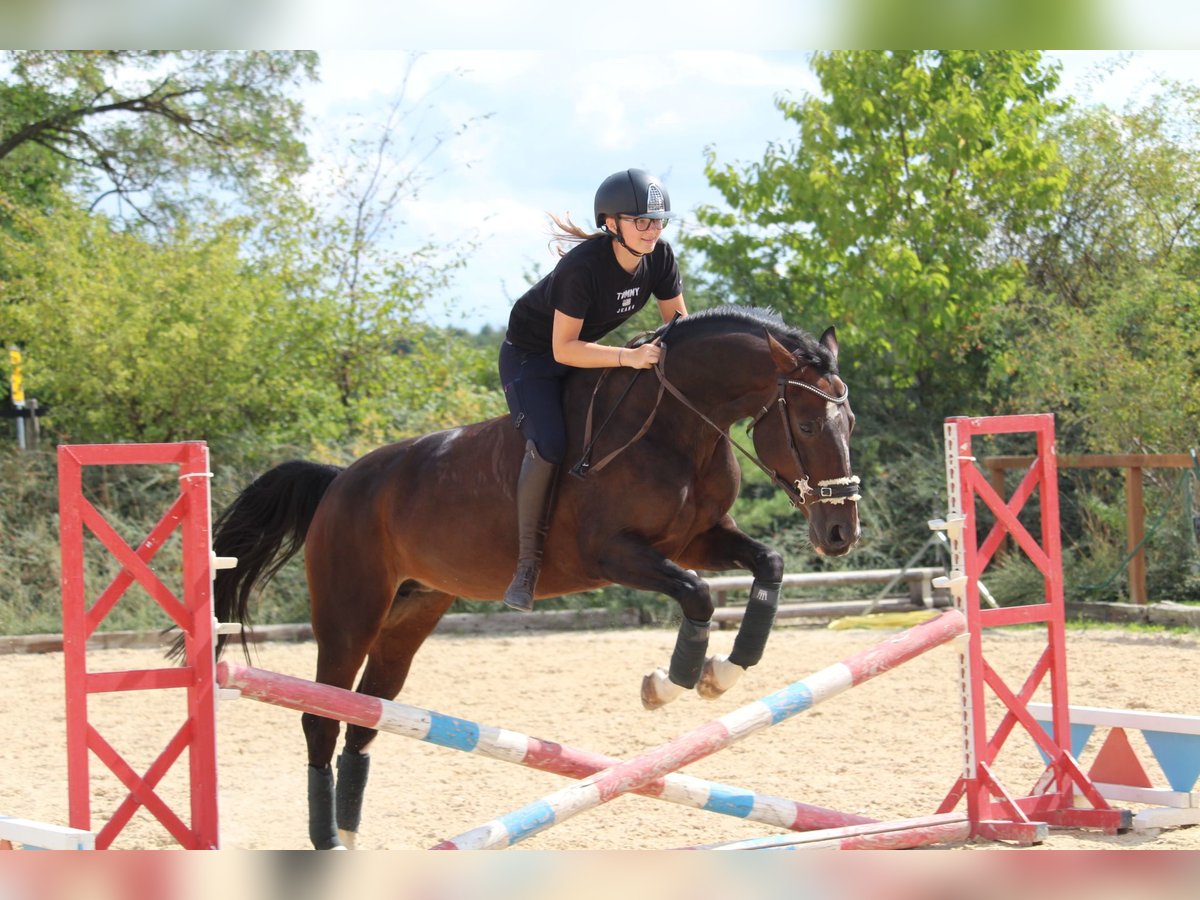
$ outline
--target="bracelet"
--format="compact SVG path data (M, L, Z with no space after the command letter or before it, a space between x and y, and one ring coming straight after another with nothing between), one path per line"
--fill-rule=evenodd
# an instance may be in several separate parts
M623 352L623 348L618 348L618 363L619 367L623 367L622 356Z

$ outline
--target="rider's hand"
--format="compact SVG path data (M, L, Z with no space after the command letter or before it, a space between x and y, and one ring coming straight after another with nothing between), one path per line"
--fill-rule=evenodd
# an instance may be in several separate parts
M621 361L624 366L639 369L650 368L658 362L662 354L662 348L655 344L647 343L633 349L628 349L623 352Z

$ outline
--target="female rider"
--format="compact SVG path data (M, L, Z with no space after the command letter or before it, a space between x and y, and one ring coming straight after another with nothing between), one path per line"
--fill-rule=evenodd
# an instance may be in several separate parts
M564 380L572 368L627 367L645 369L658 362L662 350L650 342L633 349L596 343L656 297L663 323L686 311L680 275L671 246L659 238L672 214L667 189L658 179L637 168L612 174L602 182L595 195L594 209L597 231L590 234L569 220L552 216L560 239L577 244L562 256L553 271L532 287L514 304L499 355L499 374L514 423L527 440L516 488L519 548L516 572L504 596L505 605L521 611L531 611L552 504L553 487L566 450L566 431L562 401Z

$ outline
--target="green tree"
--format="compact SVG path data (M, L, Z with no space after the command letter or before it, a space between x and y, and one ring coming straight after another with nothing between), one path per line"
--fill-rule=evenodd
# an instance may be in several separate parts
M106 218L63 205L51 214L8 206L18 234L0 232L0 255L14 274L0 281L0 333L24 347L26 380L32 395L51 408L47 424L64 440L94 442L205 439L219 443L254 429L259 440L306 441L331 417L321 407L322 391L309 361L321 352L321 332L311 310L287 294L277 278L252 268L239 255L242 239L235 220L201 233L178 232L172 244L154 243L112 228Z
M197 196L225 189L244 199L261 195L306 166L306 148L300 137L302 106L288 92L316 75L317 56L310 52L129 51L38 51L4 51L0 60L0 191L19 183L28 191L49 178L63 176L95 206L111 197L118 214L161 225L169 212L188 209Z
M797 131L794 139L768 145L760 161L748 164L726 163L709 151L708 180L721 191L727 206L698 211L702 231L686 236L683 249L693 261L688 300L717 298L777 308L792 322L818 332L832 323L841 339L841 367L850 385L859 425L853 443L856 468L867 484L861 508L865 543L846 563L851 566L896 564L916 551L929 536L921 524L945 505L939 422L947 415L992 412L986 373L991 350L983 340L987 319L1015 293L1025 273L1011 238L1045 222L1054 209L1065 177L1045 128L1062 106L1050 98L1059 76L1035 51L819 52L811 62L821 84L821 96L779 97L776 106ZM795 517L750 493L742 515L764 536L809 566L829 563L807 558Z
M992 373L998 394L1007 396L1009 407L1055 410L1065 440L1083 452L1179 452L1195 444L1200 411L1200 144L1193 127L1200 116L1200 94L1195 87L1167 85L1142 107L1117 111L1102 105L1076 109L1058 124L1058 138L1068 179L1061 208L1047 226L1029 235L1021 252L1029 261L1029 281L991 323L989 342L1002 349Z
M1044 220L1055 206L1064 175L1042 125L1059 107L1051 98L1058 72L1033 51L818 52L812 62L825 96L777 100L778 109L799 129L795 141L769 145L761 162L743 166L719 162L710 150L706 171L731 208L700 210L698 218L709 231L686 242L705 256L708 289L745 302L776 307L796 322L817 330L833 323L848 350L842 366L859 382L858 401L890 415L941 417L949 398L959 402L973 383L982 383L980 336L985 316L1013 294L1022 276L1021 263L1005 254L997 235L1022 232Z
M211 197L197 197L187 216L169 215L159 230L136 229L99 211L83 212L53 186L28 206L0 194L0 218L9 222L0 251L0 336L26 349L28 385L54 413L45 423L70 440L168 440L203 437L217 444L237 439L245 445L295 444L341 460L402 436L499 412L503 401L494 384L492 356L420 321L425 298L444 284L471 248L464 240L411 247L396 239L408 200L430 181L429 163L452 134L423 135L407 127L416 117L402 90L388 117L341 138L332 156L344 160L320 177L329 194L311 203L283 179L278 193L252 213L233 216ZM181 170L203 170L207 149L194 146L196 159L180 158ZM24 53L22 63L50 62Z
M0 194L8 197L23 205L44 207L50 204L59 186L70 180L70 163L62 156L49 153L38 147L32 145L11 151L0 163ZM34 92L22 87L0 82L0 133L7 133L20 116L20 110L34 105L41 92Z

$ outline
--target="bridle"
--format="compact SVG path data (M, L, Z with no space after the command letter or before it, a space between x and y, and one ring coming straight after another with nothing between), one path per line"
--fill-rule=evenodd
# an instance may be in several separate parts
M599 471L648 431L658 411L664 390L668 392L762 470L788 497L794 508L805 509L809 504L824 503L839 505L847 501L856 502L861 499L860 478L854 475L819 481L814 489L806 474L794 482L790 482L735 440L723 429L697 408L665 377L666 346L662 345L662 356L652 368L661 385L651 413L633 438L589 468L593 471ZM799 387L839 406L848 402L849 389L844 384L841 396L835 396L807 383L780 376L775 400L763 407L746 429L751 434L773 407L779 410L790 454L798 472L806 473L786 410L786 393L789 386ZM592 421L592 408L601 383L609 370L605 370L594 389L585 427L585 444L590 440Z
M811 502L839 505L847 501L856 502L861 499L861 487L860 478L854 475L819 481L815 488L810 485L807 474L794 482L794 486L763 464L755 457L749 457L784 490L795 507L800 508ZM806 472L795 440L791 422L786 411L787 404L786 391L789 386L795 386L815 394L830 403L841 406L847 403L850 389L843 382L843 390L840 396L835 396L811 384L782 376L778 379L776 399L762 408L746 428L751 435L773 407L779 411L789 450L798 471ZM748 456L747 450L741 451Z

